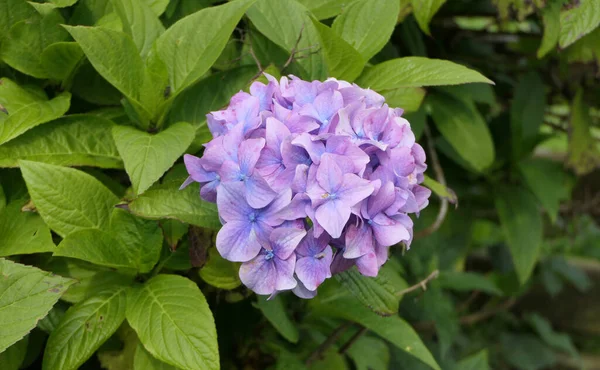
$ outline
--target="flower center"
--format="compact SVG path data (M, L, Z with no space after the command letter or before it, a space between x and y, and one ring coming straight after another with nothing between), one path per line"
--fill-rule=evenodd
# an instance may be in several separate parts
M240 174L239 177L239 181L246 181L248 178L249 177L245 174Z
M255 212L253 212L249 214L248 218L250 222L256 222L257 216Z
M267 261L272 259L273 257L274 259L274 252L270 250L268 250L266 256L265 255L265 260L267 260Z
M319 253L314 256L314 258L319 260L325 257L325 253L323 252Z

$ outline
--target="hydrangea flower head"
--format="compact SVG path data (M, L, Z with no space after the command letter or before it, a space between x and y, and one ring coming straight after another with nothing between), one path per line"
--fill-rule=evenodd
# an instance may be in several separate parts
M335 79L307 82L293 76L276 79L267 74L268 84L253 82L248 93L240 92L233 96L227 108L207 115L207 124L214 138L205 146L202 158L186 154L184 160L189 176L183 186L195 181L201 184L200 196L206 201L216 202L223 226L217 235L216 244L221 255L230 261L243 262L239 273L243 283L258 294L270 295L289 289L302 298L314 298L319 285L334 274L354 266L365 276L375 276L388 258L389 247L401 243L411 246L413 222L408 214L417 213L427 206L431 191L421 185L426 167L424 150L415 140L408 121L402 117L402 109L388 107L383 97L374 91Z

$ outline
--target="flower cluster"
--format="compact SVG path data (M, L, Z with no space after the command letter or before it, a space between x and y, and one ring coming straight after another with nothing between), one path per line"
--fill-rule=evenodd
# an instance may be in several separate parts
M267 295L291 289L300 297L309 298L314 296L319 285L333 274L356 265L362 275L375 276L387 259L390 246L402 242L410 246L413 224L407 213L417 213L427 205L430 191L420 185L426 168L424 150L415 141L409 122L401 117L403 110L388 107L380 94L347 82L333 79L307 82L293 76L277 79L267 75L268 83L254 82L250 88L250 93L240 92L233 96L227 108L207 115L207 124L214 137L207 145L201 158L189 155L183 157L190 176L183 186L195 181L201 184L200 196L207 201L216 202L223 226L217 235L216 246L221 255L230 261L243 262L239 272L242 282L257 293Z

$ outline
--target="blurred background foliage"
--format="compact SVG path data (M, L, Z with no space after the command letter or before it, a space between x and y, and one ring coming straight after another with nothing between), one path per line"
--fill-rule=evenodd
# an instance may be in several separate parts
M600 369L600 83L600 0L259 0L240 21L214 64L175 98L159 119L145 119L104 74L59 24L99 26L120 31L126 28L108 0L53 0L43 4L1 0L0 5L0 104L4 111L14 109L15 83L32 96L49 94L54 101L71 92L70 105L63 109L57 100L52 121L17 136L0 130L0 249L3 255L79 281L25 339L0 354L1 369L38 368L44 342L69 307L116 283L132 282L133 276L73 259L11 252L8 245L23 236L10 234L16 214L36 208L12 201L29 198L18 167L20 159L79 167L113 191L135 215L160 220L164 238L160 267L196 281L207 299L216 321L221 365L223 369L422 369L435 368L461 370L506 369ZM198 153L210 136L205 124L205 113L225 106L232 94L249 86L264 71L277 76L292 73L306 79L322 79L330 75L351 80L384 94L390 106L402 107L428 157L427 185L434 190L430 205L415 222L415 239L409 251L399 246L377 279L366 279L347 271L324 284L315 299L307 302L285 293L268 302L251 294L237 279L237 266L221 259L210 241L215 236L207 230L205 216L186 210L191 200L172 195L185 173L180 159L148 193L139 182L131 189L126 156L116 152L106 120L155 132L178 122L189 122L196 135L181 152ZM82 368L130 369L138 341L130 326L124 325ZM406 57L423 57L448 60L478 71L496 83L443 86L426 75L447 67L441 63L428 72L419 60ZM144 0L166 28L193 13L224 1L198 0ZM135 355L147 360L152 358L141 346ZM355 50L334 53L331 44ZM164 91L166 99L174 85Z

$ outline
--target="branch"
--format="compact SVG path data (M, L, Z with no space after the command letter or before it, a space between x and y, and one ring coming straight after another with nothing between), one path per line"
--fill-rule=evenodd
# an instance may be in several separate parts
M307 359L305 363L307 367L308 366L315 361L321 358L323 354L329 347L333 345L346 330L346 329L350 327L351 323L349 322L345 322L338 326L329 336L324 342L315 349Z
M290 55L286 61L281 69L282 71L289 66L292 62L297 51L298 46L301 40L304 28L304 23L303 23L300 30L299 34L294 46L290 51Z
M363 335L369 330L365 327L362 327L340 348L338 352L339 354L343 354L348 351L351 346Z
M436 180L445 187L447 186L443 170L440 164L434 145L431 133L427 124L424 126L424 132L427 138L428 149L430 153L431 160L436 177ZM437 216L435 220L431 225L415 234L414 239L425 237L433 233L439 229L444 221L448 210L448 199L444 197L440 197L440 208Z
M397 296L401 296L403 295L419 289L420 288L424 290L426 290L427 289L426 284L430 281L438 277L439 275L439 269L438 271L437 269L432 272L424 279L418 283L410 287L400 291L396 293Z

